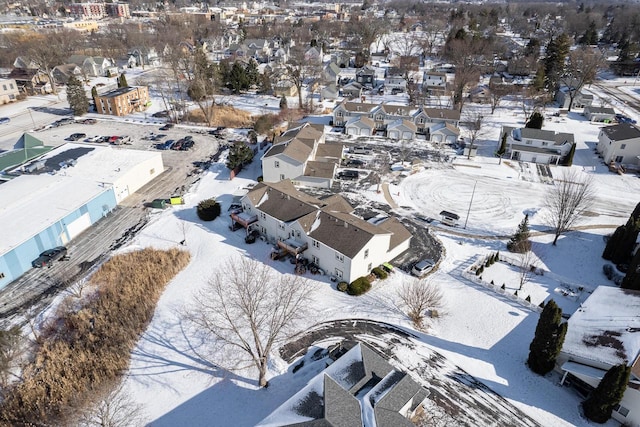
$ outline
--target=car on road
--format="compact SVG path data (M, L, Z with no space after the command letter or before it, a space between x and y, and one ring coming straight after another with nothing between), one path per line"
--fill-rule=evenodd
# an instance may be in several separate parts
M8 117L3 117L1 118L0 119L0 124L5 124L10 122L10 118Z
M35 268L49 267L56 261L66 259L67 255L67 248L63 246L59 246L52 249L47 250L41 253L38 258L32 261L32 266Z
M414 276L421 277L425 275L430 272L433 268L435 264L433 260L429 259L423 259L414 265L411 272Z
M77 141L87 137L88 136L84 133L72 133L68 138L68 140L73 141Z

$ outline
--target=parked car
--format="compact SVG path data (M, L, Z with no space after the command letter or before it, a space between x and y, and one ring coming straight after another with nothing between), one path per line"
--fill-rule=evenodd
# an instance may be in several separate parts
M157 118L163 117L167 117L169 116L169 112L166 110L162 110L164 111L159 111L155 113L152 114L152 117L159 117Z
M73 141L77 141L81 139L86 138L87 135L84 133L72 133L68 138L68 140Z
M83 141L86 142L99 142L99 140L103 137L99 136L91 136L93 137L88 137Z
M35 268L50 267L54 262L58 260L62 260L67 258L67 248L63 246L59 246L52 249L47 250L41 253L38 258L32 261L32 266Z
M8 117L3 117L1 118L0 119L0 124L5 124L10 122L10 118Z
M348 159L346 162L346 166L355 167L361 167L365 166L366 163L363 161L359 159Z
M98 123L96 119L88 118L86 119L82 119L84 120L79 121L79 123L84 124L90 124L90 125Z
M345 170L338 173L338 178L341 179L346 179L353 180L358 179L359 176L359 172L355 170Z
M175 126L171 123L167 123L164 125L158 129L164 131L172 129Z
M351 147L349 151L352 153L359 154L371 154L371 149L361 146L353 146L355 147Z
M425 259L416 263L413 267L411 273L417 277L421 277L425 275L430 272L433 268L435 264L434 264L433 260L429 259Z

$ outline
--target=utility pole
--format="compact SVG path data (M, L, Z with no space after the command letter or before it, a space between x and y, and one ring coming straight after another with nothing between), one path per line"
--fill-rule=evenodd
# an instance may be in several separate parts
M475 192L477 183L475 180L474 185L472 192L471 198L468 209L465 221L464 228L465 229L466 229L469 216L472 204L474 197Z

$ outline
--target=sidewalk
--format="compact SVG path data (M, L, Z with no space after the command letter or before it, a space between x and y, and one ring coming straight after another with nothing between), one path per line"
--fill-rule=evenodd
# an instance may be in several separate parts
M382 185L383 194L387 202L391 207L393 209L398 208L398 206L390 195L388 183L384 182Z

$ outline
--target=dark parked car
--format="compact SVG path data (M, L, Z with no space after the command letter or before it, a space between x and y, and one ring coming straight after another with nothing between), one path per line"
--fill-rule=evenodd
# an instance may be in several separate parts
M365 166L365 162L361 160L357 159L348 159L346 163L346 166L355 167L361 167Z
M171 123L168 123L158 129L164 131L172 129L175 126Z
M71 141L77 141L81 139L86 138L87 135L84 133L75 133L73 134L72 134L67 138Z
M10 122L10 118L8 117L3 117L1 118L0 119L0 124L5 124Z
M59 260L63 260L67 258L67 248L63 246L59 246L52 249L47 250L41 253L38 258L32 261L32 266L36 268L49 267L54 263L52 262Z
M338 178L341 179L348 179L353 180L358 179L359 175L359 172L355 170L345 170L338 173Z

